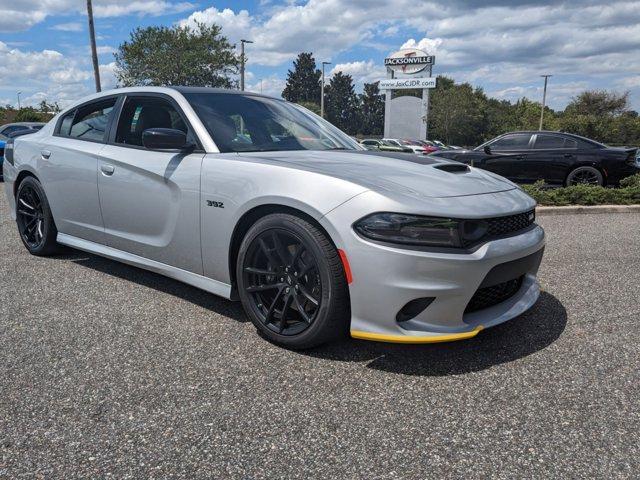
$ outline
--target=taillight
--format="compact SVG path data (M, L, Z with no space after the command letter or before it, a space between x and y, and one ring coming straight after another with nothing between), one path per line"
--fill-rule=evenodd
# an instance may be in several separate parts
M10 139L6 142L4 149L4 154L5 162L6 160L9 164L14 165L13 150L13 141L14 140Z

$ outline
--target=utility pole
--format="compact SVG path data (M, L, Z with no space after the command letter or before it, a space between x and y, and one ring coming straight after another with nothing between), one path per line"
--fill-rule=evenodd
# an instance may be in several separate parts
M21 110L21 105L20 96L22 92L20 90L18 93L17 91L18 106L18 110Z
M324 118L324 100L325 94L324 96L325 82L325 65L329 65L332 63L323 61L322 64L322 71L321 92L321 117Z
M101 92L101 86L99 68L96 45L94 24L92 8L92 0L87 0L87 11L89 27L90 42L91 48L92 58L94 73L96 92Z
M253 43L255 42L249 40L241 39L241 59L240 74L241 78L240 79L240 90L243 91L245 90L245 43Z
M546 101L546 97L548 78L552 76L553 75L542 75L540 76L544 78L544 83L543 96L541 114L540 119L539 130L543 130L543 124L544 112Z

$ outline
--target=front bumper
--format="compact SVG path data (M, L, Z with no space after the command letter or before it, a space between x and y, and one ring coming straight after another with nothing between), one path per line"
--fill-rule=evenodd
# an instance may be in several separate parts
M473 337L481 330L517 317L531 307L538 299L540 291L536 276L545 240L544 230L537 225L520 235L490 241L471 253L445 253L406 249L372 242L357 235L354 231L343 232L341 247L346 253L354 281L349 285L351 302L351 335L355 338L402 343L426 343L459 340ZM512 262L519 263L521 270L513 274L519 279L519 288L507 299L489 307L470 312L464 312L470 301L494 267ZM397 321L397 316L403 307L413 300L426 297L434 298L427 307L408 321ZM334 226L340 218L331 218L332 214L340 217L340 212L333 211L327 217ZM524 263L516 261L532 256L536 261Z

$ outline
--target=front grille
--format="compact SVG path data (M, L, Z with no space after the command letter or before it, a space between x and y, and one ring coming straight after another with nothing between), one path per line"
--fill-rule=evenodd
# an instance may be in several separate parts
M478 289L469 302L464 313L468 313L484 309L500 303L513 296L521 288L523 277L521 277L501 283L488 287Z
M508 216L490 218L481 220L470 220L464 221L473 224L484 224L484 234L479 238L463 238L463 247L466 248L488 241L495 238L515 234L528 228L535 223L535 210ZM472 227L468 230L472 231Z

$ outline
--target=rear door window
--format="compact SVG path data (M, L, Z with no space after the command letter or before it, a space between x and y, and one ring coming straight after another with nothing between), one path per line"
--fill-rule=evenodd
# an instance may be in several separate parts
M116 97L98 102L89 104L79 108L71 121L68 137L92 141L105 141L106 130L116 102ZM60 134L65 135L62 131L62 127L66 127L65 122L66 116L61 125Z
M497 151L504 151L523 150L529 148L529 142L532 134L522 134L512 134L506 135L500 138L491 144L490 145L490 149Z
M565 143L565 139L561 136L542 134L537 134L535 142L534 149L553 149L564 148Z

